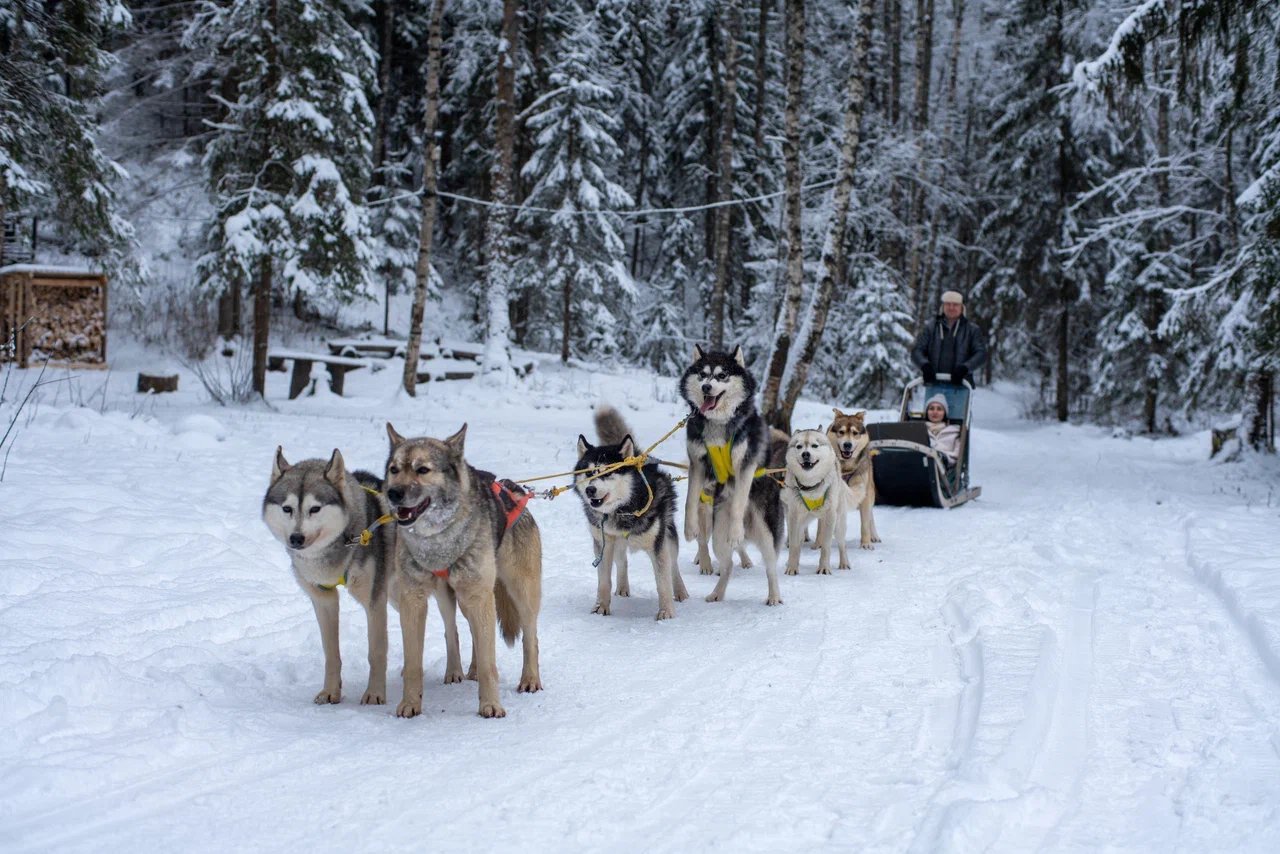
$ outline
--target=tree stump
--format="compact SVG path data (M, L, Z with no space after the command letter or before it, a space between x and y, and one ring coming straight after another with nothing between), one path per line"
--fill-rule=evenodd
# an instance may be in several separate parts
M139 372L137 382L137 393L156 393L177 392L179 375L151 375Z

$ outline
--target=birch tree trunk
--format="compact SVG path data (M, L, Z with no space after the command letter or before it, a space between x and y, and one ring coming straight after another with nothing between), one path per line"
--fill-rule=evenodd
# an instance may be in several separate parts
M934 0L917 0L916 41L916 74L914 100L913 124L917 149L917 180L910 195L911 242L909 252L907 286L915 305L916 332L922 327L927 316L927 295L925 291L925 277L922 272L922 245L925 238L922 223L924 216L924 190L922 183L927 171L924 137L928 130L933 51L933 32Z
M733 182L733 141L735 125L737 90L737 46L741 26L738 0L727 0L726 8L727 26L724 54L724 80L720 105L720 127L717 200L722 205L716 210L715 229L715 276L710 304L711 326L710 339L713 349L724 349L725 304L728 287L729 259L729 233L733 210L727 203L732 200Z
M421 202L420 243L415 269L415 291L411 312L403 378L403 386L407 394L415 397L425 307L429 289L431 265L431 255L437 211L437 199L438 147L436 142L439 96L439 82L442 47L442 25L444 0L434 0L429 24L426 91L424 118L424 194Z
M785 230L787 245L784 296L780 303L772 351L763 388L762 413L771 426L786 430L789 417L778 406L781 385L791 348L803 292L804 268L804 250L802 238L802 173L800 161L800 128L803 106L803 87L805 56L805 0L786 0L786 101L784 123Z
M491 176L492 198L496 205L489 212L486 238L489 254L486 276L487 328L484 365L485 373L508 373L510 368L508 348L511 327L509 302L513 278L512 267L514 256L512 236L514 193L515 102L515 71L519 26L519 0L504 0L502 27L497 65L495 137L496 150Z
M838 177L833 194L832 213L823 247L820 278L796 342L783 383L784 390L780 418L785 418L788 431L792 413L805 384L809 367L822 339L837 280L844 275L844 238L847 227L860 138L860 126L864 110L865 78L868 47L870 38L872 0L858 0L850 61L850 72Z

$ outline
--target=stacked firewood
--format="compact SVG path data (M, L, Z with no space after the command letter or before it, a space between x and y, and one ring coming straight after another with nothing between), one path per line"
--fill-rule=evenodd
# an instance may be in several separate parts
M80 287L58 287L45 285L31 288L30 322L25 333L30 344L31 361L45 360L87 363L98 363L104 360L104 338L106 321L100 288Z

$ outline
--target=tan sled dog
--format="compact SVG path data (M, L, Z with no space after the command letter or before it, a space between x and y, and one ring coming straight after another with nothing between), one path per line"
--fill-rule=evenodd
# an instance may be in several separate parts
M479 714L483 717L503 717L506 713L499 700L495 622L501 625L503 636L509 646L523 633L523 669L518 688L521 693L541 690L537 628L541 596L541 541L538 527L531 514L523 511L510 524L492 475L469 466L463 457L466 425L446 440L403 437L388 423L390 450L384 482L386 495L398 522L396 554L400 586L400 613L404 647L404 694L396 715L410 718L421 712L423 683L422 660L426 614L426 598L437 578L446 580L471 628L475 671L479 684Z
M833 410L835 418L826 433L837 454L841 475L849 490L848 508L858 507L860 515L860 547L864 549L874 549L873 543L882 542L876 529L873 513L876 496L868 434L865 425L865 411L847 415L837 408Z

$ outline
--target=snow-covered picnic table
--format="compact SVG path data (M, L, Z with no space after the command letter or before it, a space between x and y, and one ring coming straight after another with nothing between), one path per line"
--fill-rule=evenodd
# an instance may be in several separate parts
M339 396L343 394L345 373L368 366L368 362L362 359L285 349L273 349L268 352L268 370L287 370L286 362L293 361L289 398L296 399L310 383L313 364L318 362L325 365L330 377L330 389Z

